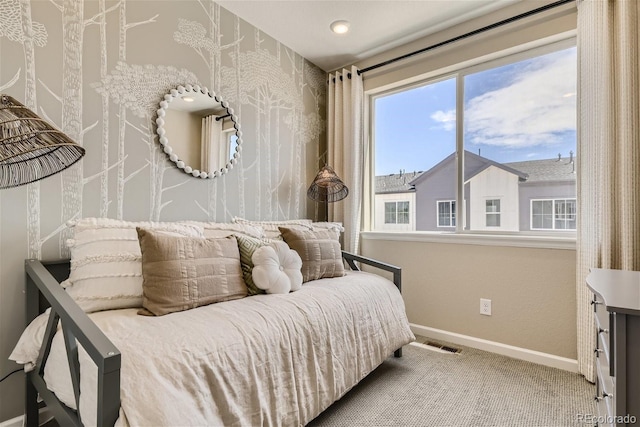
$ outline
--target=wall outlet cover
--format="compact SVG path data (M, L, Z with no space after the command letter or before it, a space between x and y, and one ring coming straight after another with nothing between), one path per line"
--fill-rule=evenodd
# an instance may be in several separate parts
M480 300L480 314L490 316L491 314L491 300L482 298Z

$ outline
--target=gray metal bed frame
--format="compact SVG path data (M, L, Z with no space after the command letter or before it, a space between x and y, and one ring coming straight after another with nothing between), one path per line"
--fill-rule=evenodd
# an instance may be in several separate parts
M83 426L79 412L71 409L60 401L47 387L44 377L44 370L50 351L52 341L60 322L62 328L76 404L79 408L80 384L80 371L78 355L78 342L83 348L98 368L97 426L102 427L113 426L119 416L120 400L120 381L121 355L119 351L89 317L71 298L59 284L69 276L69 260L45 261L30 259L25 261L26 283L26 320L28 324L47 308L51 307L51 313L35 368L26 374L25 426L30 427L37 427L39 423L39 409L38 396L40 396L59 424L63 426ZM361 271L356 262L393 273L393 283L401 292L401 268L364 257L342 251L342 256L352 270ZM395 357L402 357L402 347L394 352Z

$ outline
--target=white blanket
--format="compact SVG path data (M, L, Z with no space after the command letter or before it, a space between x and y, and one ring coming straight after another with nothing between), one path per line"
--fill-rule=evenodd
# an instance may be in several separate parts
M413 340L400 293L391 282L379 276L363 272L349 272L346 277L317 280L304 284L300 291L283 295L258 295L158 317L139 316L134 309L116 310L94 313L89 315L122 353L120 425L145 426L203 425L212 426L286 426L305 425L355 385L397 349ZM45 380L58 397L71 407L75 406L60 332L54 340L51 356L45 370ZM95 424L96 370L85 352L81 351L81 389L80 412L85 424ZM38 320L23 335L11 358L22 363L34 362L44 326L37 326Z

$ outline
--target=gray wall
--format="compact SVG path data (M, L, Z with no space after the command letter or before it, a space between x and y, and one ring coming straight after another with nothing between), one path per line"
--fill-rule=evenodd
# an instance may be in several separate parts
M0 92L10 94L59 127L88 150L81 163L60 174L31 185L0 191L0 376L18 367L7 359L24 327L24 258L54 259L68 256L66 222L72 218L98 216L134 220L174 220L183 219L229 221L232 216L261 219L313 217L315 206L308 203L304 191L317 172L320 146L324 146L326 74L288 48L209 0L195 1L86 1L66 0L57 2L8 0L0 4L1 14L17 18L0 21ZM184 174L167 161L154 136L154 115L161 97L172 87L187 83L204 85L224 97L239 116L245 142L239 164L222 178L203 180ZM0 385L0 422L23 413L23 376L18 373Z
M562 182L554 182L550 183L542 181L531 183L520 183L519 190L520 227L521 231L530 231L531 199L537 199L570 198L576 198L576 181Z

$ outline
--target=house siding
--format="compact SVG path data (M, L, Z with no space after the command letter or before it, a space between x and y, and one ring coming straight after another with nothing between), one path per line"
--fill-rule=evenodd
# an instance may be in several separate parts
M576 199L576 188L575 181L566 181L564 182L547 182L523 183L520 185L519 208L521 213L519 226L521 231L531 231L531 199Z
M499 231L518 231L519 221L518 196L518 176L500 169L494 166L491 166L469 180L470 188L470 197L469 202L471 211L470 216L469 229L474 230ZM500 226L487 226L486 216L486 201L493 199L500 200Z
M400 232L405 231L416 231L416 212L415 193L411 192L406 192L404 193L394 193L376 194L375 199L375 229L381 231L396 231ZM405 201L409 202L409 224L389 224L385 223L385 203L390 202L401 202Z
M415 187L416 191L416 230L423 231L453 231L456 227L437 227L437 201L455 200L456 188L455 189L456 174L455 162L449 162L441 167L424 177L420 177L416 183Z

